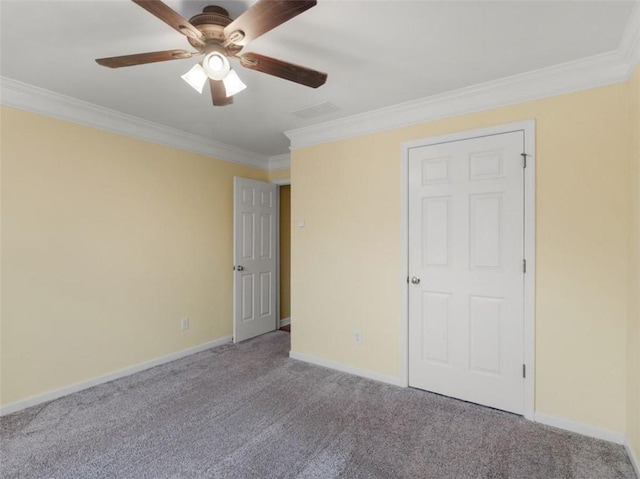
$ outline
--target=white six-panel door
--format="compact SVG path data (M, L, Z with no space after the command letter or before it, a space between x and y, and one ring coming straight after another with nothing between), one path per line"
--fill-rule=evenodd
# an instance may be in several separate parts
M243 178L234 177L234 342L240 342L276 329L277 315L276 299L277 289L276 283L277 275L276 267L277 235L277 185Z
M523 131L514 132L409 149L409 382L411 386L516 413L523 413L524 381L523 377L524 275L523 271L524 217Z

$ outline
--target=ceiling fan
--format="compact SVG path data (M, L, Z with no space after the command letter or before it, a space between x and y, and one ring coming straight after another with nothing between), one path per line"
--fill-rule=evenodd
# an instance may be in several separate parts
M316 5L317 0L260 0L234 20L223 7L212 5L204 8L203 13L195 15L188 21L160 0L131 0L185 36L190 44L197 51L171 50L96 59L97 63L106 67L115 68L194 57L200 55L205 55L204 59L181 77L200 93L208 79L214 106L225 106L233 103L233 95L246 88L236 73L230 68L229 58L237 58L243 67L268 74L310 87L316 88L324 84L328 74L255 53L239 54L243 47L256 38L284 23Z

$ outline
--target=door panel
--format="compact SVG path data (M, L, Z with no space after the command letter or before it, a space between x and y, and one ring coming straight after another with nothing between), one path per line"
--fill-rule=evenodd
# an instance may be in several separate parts
M450 262L452 250L451 222L450 218L451 204L450 197L422 198L422 212L423 230L422 235L425 240L422 244L422 263L424 267L431 266L450 266Z
M522 267L524 243L524 179L522 159L524 132L517 132L414 148L409 151L409 273L421 281L409 286L409 382L411 386L522 414L524 381L521 374L523 364L524 282Z
M449 315L451 294L445 293L422 292L422 309L424 314L421 317L422 361L434 361L445 364L449 363L448 333L449 329Z
M241 281L241 287L242 303L241 320L244 322L255 320L254 313L254 303L253 305L254 296L253 292L254 288L254 279L255 275L252 273L240 273Z
M503 193L490 193L488 194L476 194L470 196L469 226L470 236L469 240L470 252L470 266L471 270L484 269L501 269L503 251L502 246L503 239L502 222L504 216L502 205Z
M240 259L245 260L253 260L255 248L254 228L255 216L253 212L242 212L241 219L242 223L240 232L242 244L241 247Z
M239 342L276 329L277 320L276 315L276 222L277 216L276 185L242 178L234 178L234 313L234 342Z

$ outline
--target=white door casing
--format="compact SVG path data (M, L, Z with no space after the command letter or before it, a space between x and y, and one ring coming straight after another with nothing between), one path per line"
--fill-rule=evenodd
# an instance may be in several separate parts
M277 319L277 208L277 185L243 178L234 177L234 319L233 332L234 342L240 342L276 329Z
M408 363L409 385L519 414L524 413L524 272L524 171L523 167L524 131L506 133L408 148L408 274L417 281L408 285L409 306Z

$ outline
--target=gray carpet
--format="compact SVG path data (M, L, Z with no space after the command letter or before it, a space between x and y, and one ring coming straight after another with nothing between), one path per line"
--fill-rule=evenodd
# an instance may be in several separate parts
M527 478L581 478L598 479L635 477L623 447L528 422L517 416L420 391L391 386L288 359L290 334L278 331L239 345L226 345L5 417L1 421L1 478L156 478L324 478Z

